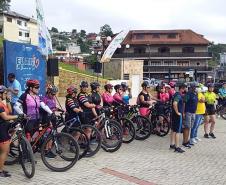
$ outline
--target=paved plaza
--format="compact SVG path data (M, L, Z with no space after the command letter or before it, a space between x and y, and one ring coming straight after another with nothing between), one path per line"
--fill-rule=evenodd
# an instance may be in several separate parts
M144 141L135 141L129 144L123 144L120 150L114 153L107 153L102 150L95 156L91 158L85 158L77 162L73 168L66 172L56 173L58 172L52 172L43 165L39 155L36 154L37 163L35 176L30 180L25 177L20 166L19 165L9 166L7 168L12 174L11 178L0 178L0 184L5 184L22 185L26 184L33 185L40 184L47 185L58 184L69 185L71 184L78 185L82 184L87 185L133 185L137 184L144 185L152 185L154 184L169 185L181 184L186 185L203 184L207 185L226 184L226 121L221 119L217 119L216 133L217 139L203 139L203 127L200 128L200 135L203 140L190 149L186 149L186 152L182 154L178 154L168 149L169 147L169 135L163 138L156 136L152 136Z

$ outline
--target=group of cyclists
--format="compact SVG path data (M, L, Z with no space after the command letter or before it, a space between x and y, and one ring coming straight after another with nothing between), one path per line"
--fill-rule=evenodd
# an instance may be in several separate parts
M189 90L185 83L178 86L180 90L176 91L176 84L173 82L159 86L157 90L157 96L150 95L150 87L149 82L145 81L141 84L142 90L139 94L136 102L139 106L139 114L148 117L150 114L150 106L155 105L159 116L160 125L158 129L162 129L163 117L165 113L165 105L170 103L171 109L170 121L171 126L170 149L174 149L175 152L181 153L185 151L179 145L179 134L183 131L183 146L189 148L201 140L198 136L198 128L202 121L204 115L204 124L205 138L217 138L214 134L214 126L216 121L215 114L216 110L215 105L219 96L219 103L225 106L226 92L226 83L224 83L218 94L213 93L214 88L212 83L208 84L206 89L204 85L194 82L189 84ZM21 87L17 84L16 87L8 88L2 85L0 87L0 177L11 177L10 173L4 170L4 166L10 147L11 137L8 131L10 127L9 122L29 117L25 130L26 138L30 141L40 127L40 119L42 123L51 122L55 116L56 111L58 111L56 95L58 91L57 87L53 85L47 85L46 94L43 98L39 96L40 82L35 79L31 79L26 82L27 90L22 94L19 92ZM101 107L113 107L129 105L129 101L132 97L131 90L125 82L113 86L111 83L104 85L104 91L101 95L100 84L97 82L88 83L87 81L81 81L78 88L74 85L70 85L67 89L65 104L66 113L65 120L69 120L78 116L82 124L93 124L92 120L96 119L100 113ZM9 74L8 79L11 83L16 83L15 74ZM49 150L45 155L50 158L54 158L56 155ZM90 130L86 128L85 132L90 139ZM113 87L116 92L112 95ZM16 102L14 96L18 97ZM209 132L209 123L211 124ZM91 87L91 93L89 89Z

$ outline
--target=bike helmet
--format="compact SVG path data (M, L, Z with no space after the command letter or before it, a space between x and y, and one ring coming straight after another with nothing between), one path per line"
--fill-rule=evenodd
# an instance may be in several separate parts
M40 82L38 80L34 79L35 80L31 79L29 80L27 80L26 85L28 87L33 87L41 85L40 84Z
M164 87L167 88L169 88L170 90L171 86L166 84Z
M71 95L72 94L74 93L77 94L77 88L76 87L72 85L73 86L69 86L67 89L67 93Z
M90 83L91 90L96 90L99 86L100 88L100 84L97 82L94 82Z
M116 91L121 88L123 87L119 84L118 84L114 86L115 91Z
M111 84L106 84L105 86L104 84L104 88L107 92L108 89L112 89L113 87L113 85Z
M213 88L214 86L214 84L212 83L208 83L207 86L209 88Z
M87 81L81 81L80 84L81 89L83 87L88 87L89 86Z
M140 85L143 87L150 87L149 83L146 81L145 81Z
M4 85L0 85L0 93L5 93L3 92L7 91L7 89Z
M128 87L127 83L126 82L122 82L121 85L121 86L123 89L127 89Z
M175 86L175 82L169 82L169 86L172 88L176 87Z
M56 94L58 92L58 88L54 85L48 85L47 88L47 92L51 93L52 94Z

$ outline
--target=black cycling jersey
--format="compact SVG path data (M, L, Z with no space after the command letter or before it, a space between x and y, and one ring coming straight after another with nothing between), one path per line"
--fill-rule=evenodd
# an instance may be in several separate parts
M139 99L141 95L145 96L144 97L144 101L150 101L150 95L147 93L142 92L138 95ZM139 103L137 103L141 106L139 107L149 107L149 104L145 103L143 103L139 100Z
M68 117L66 118L70 119L73 118L77 116L77 113L72 109L77 108L79 108L79 104L76 98L68 97L66 97L65 105L67 113L68 113Z
M92 99L91 96L90 96L86 93L80 92L77 97L78 102L80 106L83 110L84 112L88 112L91 111L91 108L87 108L84 104L87 102L92 103Z
M99 93L97 92L92 92L92 94L90 95L92 99L92 103L94 103L96 105L100 105L101 103L101 97Z

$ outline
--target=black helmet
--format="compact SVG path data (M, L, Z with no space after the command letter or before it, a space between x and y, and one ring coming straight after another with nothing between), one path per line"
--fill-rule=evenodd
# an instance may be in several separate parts
M48 92L52 94L56 94L58 92L58 88L54 85L47 85L47 92Z
M88 87L89 86L87 81L81 81L80 86L81 87Z
M208 83L207 86L209 88L214 87L214 84L212 83Z
M121 85L123 89L124 89L128 88L128 86L126 82L122 82Z
M119 84L118 84L114 86L115 91L116 91L121 88L123 87Z
M149 83L146 81L144 81L141 85L141 87L150 87Z
M90 83L91 90L96 90L99 86L100 88L100 84L97 82L94 82Z
M108 89L112 89L113 87L113 85L111 84L106 84L105 86L104 84L104 88L107 92Z

